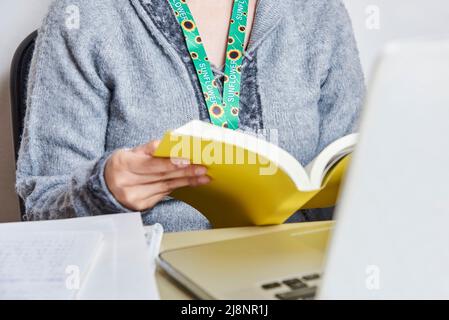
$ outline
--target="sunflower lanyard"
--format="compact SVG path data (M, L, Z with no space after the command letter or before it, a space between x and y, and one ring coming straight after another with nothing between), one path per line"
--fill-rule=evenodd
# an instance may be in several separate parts
M223 98L214 79L214 75L201 38L192 14L185 0L169 0L178 21L182 28L186 41L187 47L195 67L201 85L211 121L215 125L238 130L239 122L240 88L241 84L241 69L243 58L243 54L247 24L248 0L234 0L232 15L229 30L223 91Z

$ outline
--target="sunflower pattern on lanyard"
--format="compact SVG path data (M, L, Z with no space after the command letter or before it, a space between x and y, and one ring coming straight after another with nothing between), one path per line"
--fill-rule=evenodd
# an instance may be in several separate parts
M239 126L240 88L241 90L241 73L243 58L243 53L246 34L248 9L249 5L248 0L234 0L232 15L230 21L226 55L226 61L223 91L223 97L219 92L210 63L208 58L199 32L192 14L185 0L168 0L171 6L184 34L187 47L196 70L201 85L211 121L215 125L236 130Z

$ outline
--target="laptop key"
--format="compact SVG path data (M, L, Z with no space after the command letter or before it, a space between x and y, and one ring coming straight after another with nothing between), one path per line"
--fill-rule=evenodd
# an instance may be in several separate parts
M282 285L278 282L272 282L274 283L269 283L262 285L262 289L267 290L268 290L280 287Z
M289 286L292 290L299 289L307 287L307 284L306 284L302 282L297 282L299 283L294 283L289 285Z
M308 275L302 277L302 279L307 281L316 280L320 278L320 274L314 273L316 274L312 274Z
M299 289L307 286L306 284L299 279L297 278L292 278L294 279L284 280L283 283L292 289Z
M283 293L276 294L275 297L281 300L292 300L305 299L309 299L313 298L316 294L317 287L303 287L305 288L298 289Z

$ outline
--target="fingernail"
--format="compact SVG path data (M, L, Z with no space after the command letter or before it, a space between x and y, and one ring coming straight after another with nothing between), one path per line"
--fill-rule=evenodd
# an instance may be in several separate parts
M202 176L206 174L207 172L207 168L203 167L199 167L195 169L195 175L198 176Z
M173 159L172 161L177 167L182 168L188 167L190 165L190 161L186 159Z
M209 177L205 176L198 178L198 183L201 185L207 184L212 180Z

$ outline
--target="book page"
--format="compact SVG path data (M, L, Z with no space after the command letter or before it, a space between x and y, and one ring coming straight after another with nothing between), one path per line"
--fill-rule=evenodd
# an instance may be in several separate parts
M258 155L270 161L286 173L295 184L299 190L306 191L312 190L309 177L304 167L290 154L278 146L256 136L242 132L223 128L200 121L194 120L179 128L172 133L182 136L189 136L206 140L211 140L239 147Z
M0 299L74 299L83 282L94 259L100 248L103 237L102 232L72 232L68 231L60 232L55 231L45 232L7 232L0 233Z
M347 155L353 151L357 142L358 134L351 134L337 140L332 143L328 146L306 167L306 171L309 173L311 185L316 189L320 188L323 180L329 170L340 160Z

